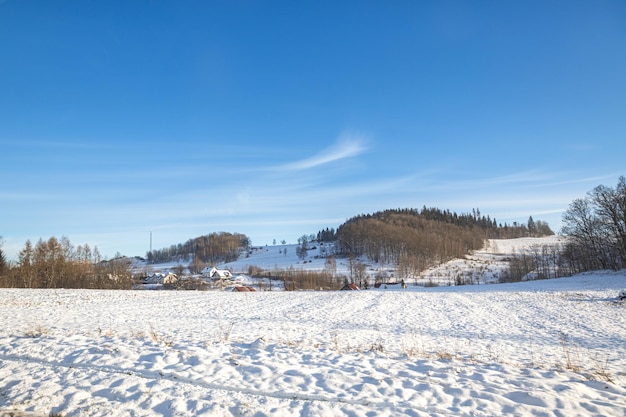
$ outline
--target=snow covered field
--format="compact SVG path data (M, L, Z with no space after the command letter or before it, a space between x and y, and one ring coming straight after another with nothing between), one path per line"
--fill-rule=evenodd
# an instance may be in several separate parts
M616 301L618 290L626 287L626 272L589 274L555 280L496 285L424 288L413 287L411 291L307 292L249 292L41 290L0 289L0 411L17 410L43 416L195 416L200 415L271 416L326 416L337 415L364 416L497 416L501 415L570 416L626 416L626 305Z

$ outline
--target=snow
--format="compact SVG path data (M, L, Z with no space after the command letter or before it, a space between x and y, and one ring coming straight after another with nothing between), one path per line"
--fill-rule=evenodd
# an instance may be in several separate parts
M334 245L330 243L319 244L317 243L310 243L306 259L299 259L296 250L297 245L291 244L254 247L249 255L241 256L237 261L221 264L218 266L223 269L229 269L236 273L244 273L248 271L249 266L257 266L261 268L269 270L278 268L285 269L291 267L298 269L315 270L324 270L325 259L320 252L325 249L329 253L334 252ZM338 266L342 260L338 259L337 262Z
M499 275L508 267L508 259L513 255L547 245L557 245L563 243L563 238L556 235L538 238L500 239L492 239L488 240L485 248L474 252L468 255L463 259L457 259L433 267L425 271L417 278L408 280L407 284L448 286L454 284L454 280L457 276L473 278L468 281L480 284L497 283ZM296 254L296 245L280 245L256 247L249 256L241 256L239 260L230 263L220 264L220 268L228 269L240 275L240 279L246 279L246 274L250 266L256 266L266 270L291 268L322 271L325 267L324 253L330 254L334 252L334 247L332 243L319 244L314 243L309 246L315 249L308 250L308 256L303 260L298 258ZM367 259L358 259L366 264L368 273L372 281L375 274L382 271L387 273L391 281L395 281L395 265L375 263ZM337 274L349 276L349 264L348 259L337 257ZM386 289L397 289L395 286Z
M518 255L537 247L559 245L563 242L563 237L554 235L540 238L494 239L488 240L485 248L468 255L463 259L456 259L438 266L433 267L422 273L416 281L419 284L454 285L455 277L468 278L466 281L480 284L497 283L500 276L508 267L508 260L513 255Z
M67 416L220 416L398 416L484 416L507 415L532 416L625 416L626 404L626 302L618 300L619 291L626 288L626 271L605 271L564 278L511 284L425 287L410 285L407 290L337 292L112 291L0 289L0 411L16 410L38 416L53 414ZM269 248L265 253L268 265L273 262ZM323 260L314 259L312 266L323 265Z

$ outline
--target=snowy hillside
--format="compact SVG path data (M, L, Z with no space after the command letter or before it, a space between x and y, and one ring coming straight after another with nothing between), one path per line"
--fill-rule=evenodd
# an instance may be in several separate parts
M462 259L456 259L426 270L414 279L408 279L408 290L416 290L415 286L435 285L442 286L454 285L454 277L464 277L470 282L479 284L496 283L499 277L507 267L509 258L514 254L518 254L531 248L558 243L563 238L556 236L538 238L500 239L490 239L483 250L476 251ZM242 254L237 261L217 265L217 268L231 270L237 277L236 283L255 286L260 280L251 279L247 274L251 266L267 270L286 269L290 268L317 271L322 271L325 267L326 256L334 253L333 243L320 243L314 242L310 246L306 257L302 259L297 256L297 244L254 247L247 253ZM366 272L373 284L375 275L382 272L392 281L396 281L396 266L392 264L379 264L365 258L359 260L367 266ZM349 276L349 262L347 258L336 257L336 275ZM175 263L149 265L149 271L163 273L175 271L179 264ZM138 270L147 267L142 264L136 266ZM280 288L279 283L274 283L274 288ZM262 289L267 289L268 285L264 285ZM399 289L394 286L387 289Z
M253 247L249 255L242 255L238 261L218 265L219 267L229 269L238 274L245 274L248 270L248 266L257 266L261 268L269 270L277 268L285 269L291 267L312 270L323 270L325 259L323 254L333 252L333 245L328 243L321 244L315 243L309 244L310 249L307 252L307 256L303 259L298 258L296 249L298 245L293 244L289 245L278 245Z
M555 245L561 243L564 238L555 235L547 237L533 238L503 239L491 239L487 241L485 248L476 251L464 259L456 259L430 269L422 273L417 281L420 284L452 285L456 277L466 278L468 282L480 284L491 283L497 283L500 276L507 268L509 258L514 255L546 245Z
M21 410L35 415L92 416L128 415L133 416L217 415L232 416L398 416L500 416L623 416L626 408L626 305L616 299L619 290L626 287L626 272L581 275L569 278L513 284L426 288L404 292L258 292L42 290L0 289L0 410Z

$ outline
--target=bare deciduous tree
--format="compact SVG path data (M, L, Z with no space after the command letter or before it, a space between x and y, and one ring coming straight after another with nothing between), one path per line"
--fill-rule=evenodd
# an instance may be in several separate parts
M595 188L584 198L580 198L573 201L563 216L563 224L562 233L570 238L565 252L571 268L576 271L583 271L597 269L618 269L626 267L626 179L621 176L615 189L601 185Z
M2 279L0 285L4 286L34 288L117 288L130 289L132 285L132 277L130 272L131 260L124 257L104 262L102 261L97 246L92 251L88 244L75 248L66 236L59 239L52 237L45 241L41 238L34 247L28 239L25 246L19 253L18 262L8 273L8 279Z

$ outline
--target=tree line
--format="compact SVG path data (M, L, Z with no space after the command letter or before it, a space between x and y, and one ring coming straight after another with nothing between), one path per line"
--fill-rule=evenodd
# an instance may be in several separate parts
M1 278L7 269L8 265L8 263L6 257L2 248L3 244L3 239L1 235L0 238L0 276Z
M626 268L626 178L621 175L615 188L601 185L588 192L585 197L576 199L571 203L563 216L562 234L569 237L562 254L571 269L575 272L604 269L619 269Z
M344 277L337 275L335 271L325 268L320 271L295 268L291 266L288 268L275 268L270 270L266 270L254 265L248 267L248 274L252 277L260 279L268 279L270 289L272 280L283 282L283 287L286 291L307 290L339 290L343 285Z
M464 213L458 214L449 210L444 210L437 208L424 206L421 210L413 208L395 209L386 210L370 214L361 214L348 219L343 225L365 219L385 219L390 213L406 215L449 224L461 227L479 228L484 235L484 238L505 239L524 237L534 237L549 236L554 234L547 222L539 220L535 221L531 215L526 223L499 223L488 215L481 214L480 209L472 209L472 213ZM336 241L342 225L336 230L330 227L317 232L317 241Z
M13 264L7 263L0 249L2 261L0 271L0 287L28 288L82 288L105 289L132 289L133 279L130 269L131 260L122 256L112 260L103 260L97 247L91 248L88 244L73 246L67 237L51 237L47 240L40 239L34 246L31 241L27 240L23 249L19 253L17 262Z
M551 279L574 275L577 271L571 269L568 260L563 256L565 244L560 242L547 244L534 245L518 253L514 253L509 260L508 268L499 276L499 283L516 282L527 280Z
M509 267L500 278L500 282L511 282L532 279L543 279L570 276L577 273L594 270L612 269L616 270L626 268L626 181L623 176L618 179L618 185L614 188L601 185L588 192L586 196L573 201L563 215L563 225L560 233L567 238L560 242L532 247L525 251L513 255L509 263Z
M250 245L250 240L245 234L224 232L215 232L209 234L190 239L184 243L170 246L165 248L149 251L146 256L149 264L160 263L189 261L199 269L201 265L214 265L221 262L231 262L237 260L242 250L247 250Z

